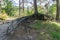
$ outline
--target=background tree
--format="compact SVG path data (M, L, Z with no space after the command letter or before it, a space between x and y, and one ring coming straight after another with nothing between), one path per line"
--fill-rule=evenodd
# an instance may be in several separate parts
M20 15L21 9L20 11L21 0L19 0L19 17Z
M1 0L0 1L0 14L1 12Z
M56 16L56 20L59 20L60 8L60 3L59 5L60 0L56 0L57 11Z
M24 13L24 0L22 0L22 3L23 11Z

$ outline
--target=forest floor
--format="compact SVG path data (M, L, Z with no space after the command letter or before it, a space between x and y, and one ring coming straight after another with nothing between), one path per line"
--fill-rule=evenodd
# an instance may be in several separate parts
M35 20L27 20L19 24L19 26L16 30L13 35L10 35L8 40L60 40L60 23L59 23L48 21Z

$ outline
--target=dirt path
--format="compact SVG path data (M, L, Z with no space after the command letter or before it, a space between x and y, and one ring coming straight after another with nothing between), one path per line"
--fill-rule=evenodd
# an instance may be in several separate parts
M5 22L1 21L0 22L0 40L7 40L6 31L7 33L7 29L9 26L13 26L11 24L11 20L9 21L3 21ZM15 22L14 21L14 23L15 23Z
M5 35L7 28L10 24L8 23L9 24L4 24L0 25L0 40L3 40L5 37Z

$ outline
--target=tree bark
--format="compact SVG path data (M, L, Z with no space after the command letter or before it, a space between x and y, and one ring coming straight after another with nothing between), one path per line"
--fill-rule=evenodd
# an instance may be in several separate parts
M23 5L22 3L23 9L23 13L24 11L24 0L22 0Z
M34 0L34 13L37 14L38 14L37 5L37 4L36 0Z
M56 20L59 20L60 8L59 2L60 0L56 0L56 4L57 2L56 7L57 8L56 15Z
M1 13L1 0L0 2L0 15Z
M20 16L20 0L19 1L19 18Z

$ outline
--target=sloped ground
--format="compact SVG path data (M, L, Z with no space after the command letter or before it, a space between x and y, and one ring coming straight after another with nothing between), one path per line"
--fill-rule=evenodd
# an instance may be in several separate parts
M13 35L12 34L8 40L36 40L38 34L36 30L35 32L35 29L30 27L31 26L27 26L31 24L29 23L32 23L32 20L27 21L27 20L19 24L19 28L17 28L17 29ZM27 25L26 26L26 24L27 24Z
M32 27L37 28L38 31L39 29L39 33L38 40L60 40L60 27L59 23L54 22L50 22L46 21L46 22L41 21L37 21L36 23L31 25Z
M30 21L27 20L19 24L19 29L18 27L13 35L10 35L9 39L7 40L60 40L60 27L57 23L53 22L44 21L36 20L28 20Z

